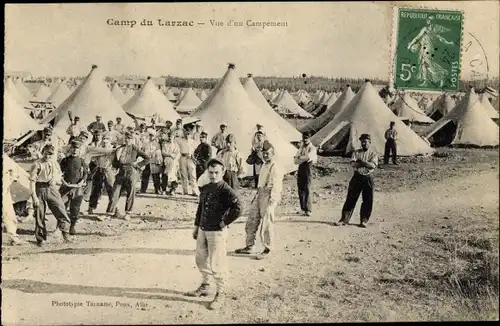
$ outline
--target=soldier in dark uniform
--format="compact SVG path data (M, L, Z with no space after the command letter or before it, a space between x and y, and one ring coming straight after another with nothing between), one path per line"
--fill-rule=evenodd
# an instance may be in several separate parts
M206 132L200 132L200 143L196 149L195 148L194 156L196 164L196 175L197 179L203 174L207 167L208 162L212 156L212 150L211 146L207 142L207 136L208 136Z

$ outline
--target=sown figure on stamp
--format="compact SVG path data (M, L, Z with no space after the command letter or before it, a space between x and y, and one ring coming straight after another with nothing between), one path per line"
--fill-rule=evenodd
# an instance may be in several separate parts
M426 25L422 28L416 37L414 37L407 47L412 53L418 53L418 68L417 79L423 82L418 86L426 86L430 81L442 88L448 73L448 71L439 64L430 53L429 50L435 48L440 43L447 45L452 45L455 43L447 40L439 34L450 31L450 29L432 22L435 17L431 16L426 20Z

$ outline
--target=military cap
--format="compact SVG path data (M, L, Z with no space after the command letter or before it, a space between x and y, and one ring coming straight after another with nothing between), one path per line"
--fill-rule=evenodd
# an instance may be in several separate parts
M255 134L263 134L261 135L265 134L260 130L258 130L258 132L257 130Z
M256 127L263 127L263 125L261 124L256 124Z
M211 166L216 164L217 165L221 165L224 169L225 167L225 166L222 160L216 157L211 159L210 159L207 164L207 166Z
M81 142L77 140L72 140L71 144L71 148L80 148L82 146L82 142Z
M83 130L80 132L80 136L84 136L88 138L89 138L89 133L87 131Z
M108 125L113 124L115 123L111 120L110 119L107 123Z
M133 137L133 133L132 133L128 131L127 130L124 134L124 137L127 138L132 139Z
M372 141L371 140L371 136L369 134L363 133L365 134L361 134L361 136L359 138L360 142L361 141L365 139Z
M271 149L274 149L274 147L268 140L264 140L263 145L263 150L267 151Z
M43 132L46 133L52 134L53 132L52 128L48 127L47 127L43 129Z
M176 120L176 123L182 123L182 118L181 120L180 118Z
M74 119L75 120L80 120L80 117L79 116L75 116Z
M209 135L207 133L203 131L203 132L200 133L200 137L206 137Z
M309 139L310 138L310 134L306 132L302 134L302 139Z
M47 152L53 154L55 153L55 149L54 145L50 144L46 144L42 150L42 152Z
M96 115L96 118L102 118L102 116L100 115Z
M222 126L227 127L227 124L226 123L222 123L220 126L220 127L224 127Z

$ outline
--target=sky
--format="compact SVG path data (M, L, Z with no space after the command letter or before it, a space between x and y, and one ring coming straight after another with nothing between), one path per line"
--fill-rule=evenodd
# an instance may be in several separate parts
M5 5L5 70L28 71L35 76L82 76L88 74L92 64L97 64L106 75L134 74L155 76L168 75L187 77L219 77L223 75L229 62L234 63L241 77L250 72L257 76L297 76L302 74L335 77L364 77L388 79L391 72L391 49L394 5L421 6L416 2L347 2L306 3L198 3L140 4L37 4ZM468 63L479 57L488 62L488 70L483 64L482 75L499 76L499 1L425 2L425 7L462 10L464 14L464 43L474 42L462 60ZM287 22L288 27L211 27L210 20L222 21L226 25L229 20L240 21L246 24L246 20ZM107 19L135 21L139 24L142 19L152 20L156 26L110 26ZM194 27L158 27L158 19L195 21ZM471 65L464 64L462 73L467 74Z

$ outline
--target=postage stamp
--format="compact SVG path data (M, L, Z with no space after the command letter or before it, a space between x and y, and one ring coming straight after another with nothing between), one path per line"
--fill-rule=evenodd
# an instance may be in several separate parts
M394 71L394 82L396 89L438 91L457 91L459 87L460 74L463 18L463 13L459 11L409 8L395 8L397 12L397 27L395 40Z

